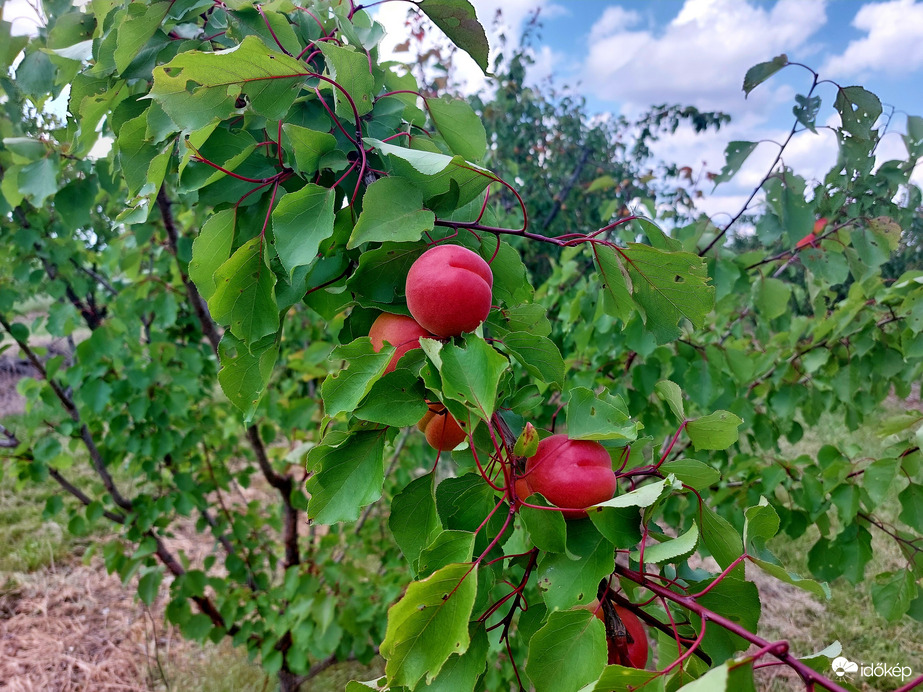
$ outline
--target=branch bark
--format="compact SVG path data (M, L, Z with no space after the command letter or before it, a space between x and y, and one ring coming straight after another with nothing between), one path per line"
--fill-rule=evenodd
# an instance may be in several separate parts
M298 519L299 513L292 503L291 494L294 488L292 476L279 474L273 469L266 452L266 448L258 429L254 424L246 429L247 437L253 450L262 473L270 485L280 492L283 504L283 542L285 550L285 565L290 566L300 564L300 552L298 546ZM178 265L178 269L190 303L193 307L203 332L217 354L221 337L208 311L207 305L194 284L182 267ZM157 200L167 235L170 250L179 263L178 248L179 230L172 212L172 203L166 193L166 189L163 185L158 193Z

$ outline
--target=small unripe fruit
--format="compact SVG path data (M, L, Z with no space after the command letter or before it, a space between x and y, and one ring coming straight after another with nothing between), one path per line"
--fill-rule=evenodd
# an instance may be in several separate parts
M539 493L555 506L567 509L562 514L567 519L584 518L588 515L583 509L612 498L616 489L616 479L610 456L605 448L596 441L570 440L566 435L560 434L546 438L539 443L536 454L528 459L525 473L516 483L515 489L519 498L523 499L532 493Z
M444 406L431 406L429 410L417 424L418 429L424 433L430 446L441 451L450 451L463 442L467 437L467 433L459 423L449 413Z
M419 341L421 337L434 337L431 333L424 329L413 319L407 316L388 313L382 313L373 323L369 331L369 335L375 352L379 352L386 342L395 347L395 352L385 370L385 374L392 372L396 367L398 361L406 352L420 347Z
M420 326L438 336L446 338L475 330L488 316L492 301L492 273L490 267L484 259L472 251L457 245L443 245L432 248L421 255L411 266L406 281L406 300L409 311Z

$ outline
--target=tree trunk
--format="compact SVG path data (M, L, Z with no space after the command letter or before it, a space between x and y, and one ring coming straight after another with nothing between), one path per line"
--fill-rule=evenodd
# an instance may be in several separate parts
M278 676L280 687L280 692L296 692L300 686L297 675L283 669L278 672Z

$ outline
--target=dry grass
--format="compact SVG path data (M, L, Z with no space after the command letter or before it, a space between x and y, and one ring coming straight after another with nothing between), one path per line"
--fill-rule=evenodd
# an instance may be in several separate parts
M100 564L93 563L89 566L82 565L11 575L17 586L0 595L0 685L10 692L98 690L135 690L151 688L150 672L158 643L153 627L162 632L163 627L152 614L135 602L129 590L124 588L117 577L106 575ZM168 636L164 643L168 651L173 638Z

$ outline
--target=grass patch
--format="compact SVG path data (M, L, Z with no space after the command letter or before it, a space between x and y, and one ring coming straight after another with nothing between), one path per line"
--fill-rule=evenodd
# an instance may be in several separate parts
M182 655L171 656L163 665L163 675L159 677L159 684L174 690L196 690L200 692L271 692L277 689L277 677L266 675L258 663L248 661L243 649L235 649L227 640L219 644L184 650ZM355 662L343 662L326 669L301 687L302 692L341 692L350 680L366 681L380 677L384 669L384 659L377 659L368 665Z
M12 572L31 572L70 559L76 553L81 553L87 539L78 538L68 533L67 528L53 520L46 520L42 516L46 501L52 496L62 492L52 480L40 485L29 483L20 488L9 473L4 473L0 479L0 543L4 548L0 553L0 573L7 579Z

